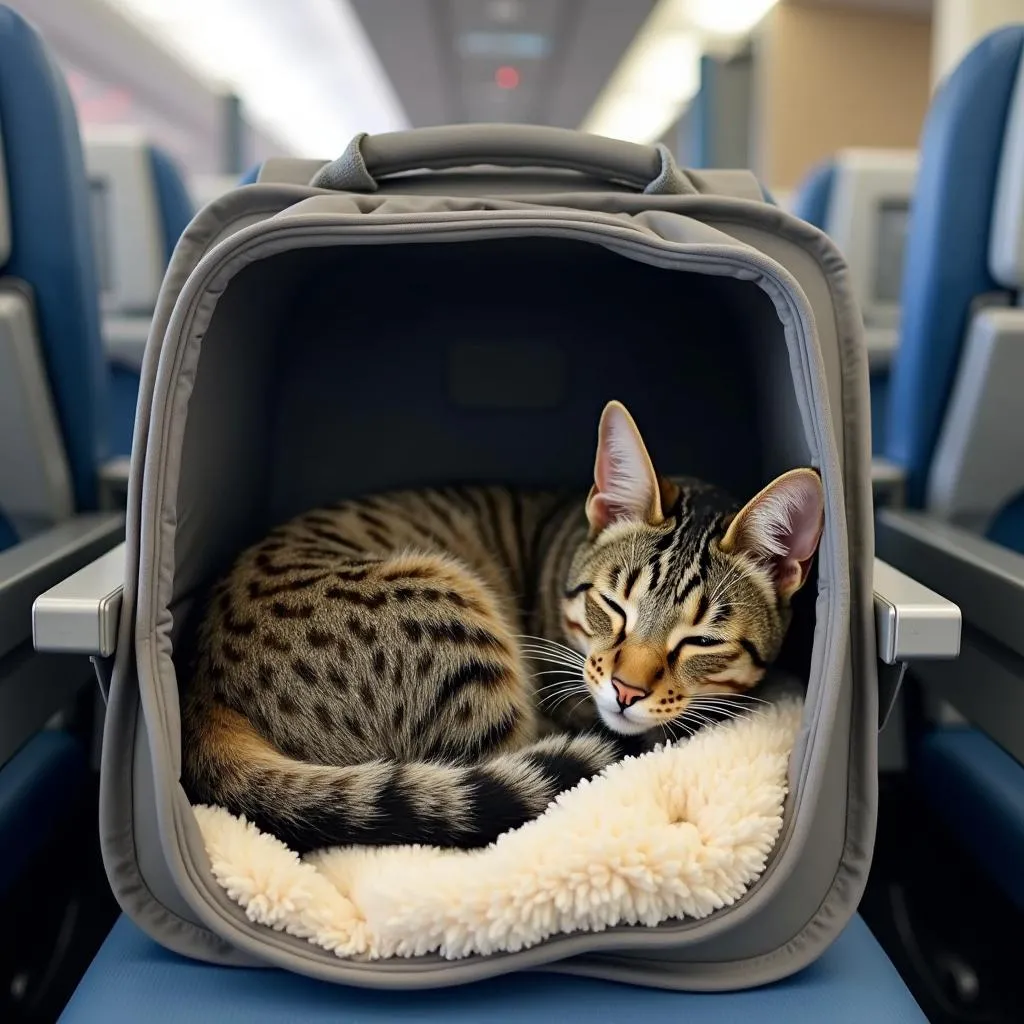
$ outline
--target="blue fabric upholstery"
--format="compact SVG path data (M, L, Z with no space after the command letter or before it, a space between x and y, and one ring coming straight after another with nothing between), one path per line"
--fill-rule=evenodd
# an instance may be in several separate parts
M834 185L836 171L835 162L830 159L818 165L805 177L796 190L792 204L792 213L824 231L827 221L830 201Z
M33 288L44 356L68 454L77 506L84 511L95 507L97 492L96 467L107 451L104 415L106 376L99 327L98 290L94 262L87 183L75 112L64 80L35 31L15 12L0 6L0 111L10 207L12 248L6 272L27 282Z
M62 1024L165 1024L189 1020L247 1024L301 1019L305 1024L410 1020L448 1024L534 1024L558 1019L561 1023L633 1020L684 1021L690 1024L778 1021L853 1024L876 1021L892 1024L925 1022L925 1017L861 919L857 918L815 964L791 979L766 988L727 994L681 994L532 972L454 989L417 992L381 992L339 987L280 972L211 967L182 959L153 944L124 916L117 923L61 1017Z
M940 88L928 114L920 147L921 163L907 244L901 302L902 335L893 366L890 389L886 455L907 471L907 499L913 505L922 505L929 467L953 382L970 307L976 296L997 288L988 270L989 227L1004 128L1024 41L1024 26L1010 26L987 36L971 51Z
M165 153L157 147L150 147L150 155L164 237L165 253L165 263L170 261L175 245L194 215L194 206L188 193L181 173L174 161Z
M1024 494L1020 494L1001 510L991 524L986 534L988 540L1024 555Z
M1024 767L983 733L967 726L935 729L921 741L914 760L916 779L938 815L945 820L964 846L971 851L995 881L1020 908L1024 909Z
M0 769L0 836L4 837L0 844L0 895L10 887L35 853L47 839L55 825L67 812L76 799L87 776L86 754L80 743L66 732L59 730L48 730L37 734L10 760Z

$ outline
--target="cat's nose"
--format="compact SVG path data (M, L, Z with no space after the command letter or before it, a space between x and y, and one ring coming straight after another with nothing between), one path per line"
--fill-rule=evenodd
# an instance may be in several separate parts
M621 709L625 709L640 701L649 695L649 691L644 689L627 683L614 676L611 681L615 692L617 701Z

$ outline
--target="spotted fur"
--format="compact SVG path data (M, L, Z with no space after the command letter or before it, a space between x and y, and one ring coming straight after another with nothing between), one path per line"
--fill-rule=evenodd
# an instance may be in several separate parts
M183 700L183 777L191 798L243 814L299 851L330 845L408 843L474 848L538 815L556 795L623 756L727 706L722 702L755 686L778 651L788 625L790 596L803 582L821 530L822 492L816 473L800 469L777 480L741 510L726 494L698 480L669 481L655 474L634 423L622 406L611 402L602 418L594 485L589 496L526 493L499 488L445 488L365 497L299 516L241 555L227 576L213 587L198 631L196 664Z

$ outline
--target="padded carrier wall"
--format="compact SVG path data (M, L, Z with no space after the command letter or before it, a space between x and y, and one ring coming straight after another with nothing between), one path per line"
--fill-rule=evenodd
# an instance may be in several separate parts
M145 360L129 500L126 589L104 738L102 828L107 873L123 909L156 940L183 954L219 963L272 964L331 980L378 987L447 985L536 965L659 986L712 990L778 979L812 961L840 931L856 908L866 878L875 824L876 682L871 607L870 447L866 357L842 259L823 234L766 203L750 177L679 172L666 151L552 130L471 127L358 138L335 164L291 162L268 165L259 183L236 190L202 210L183 237L167 273ZM453 481L588 486L599 409L613 396L632 408L660 472L703 475L746 499L778 473L801 464L819 468L826 488L826 523L815 582L803 592L787 651L808 681L804 726L792 758L785 825L767 869L745 898L703 920L558 936L526 951L448 962L435 957L369 962L343 960L304 941L251 923L214 882L192 812L182 790L175 645L182 620L205 584L273 524L318 503L381 488Z

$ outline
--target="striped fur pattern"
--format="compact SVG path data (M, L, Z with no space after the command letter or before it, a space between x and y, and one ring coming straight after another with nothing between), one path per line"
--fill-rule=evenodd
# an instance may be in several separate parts
M556 795L621 758L718 713L734 713L735 696L753 688L777 653L787 627L789 597L803 581L821 529L821 485L812 470L797 470L771 485L743 509L709 484L656 477L634 423L622 406L611 402L602 418L591 496L522 493L501 488L442 488L365 497L307 513L276 529L244 554L211 592L198 628L195 666L183 696L183 781L193 802L218 804L247 817L300 852L334 845L411 843L478 847L541 813Z

